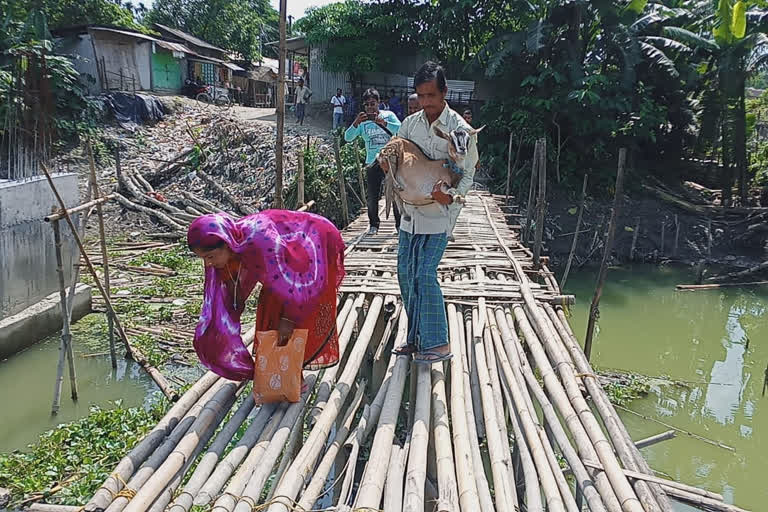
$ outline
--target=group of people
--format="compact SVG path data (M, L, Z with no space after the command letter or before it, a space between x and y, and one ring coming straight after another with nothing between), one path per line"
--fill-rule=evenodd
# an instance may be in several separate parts
M189 226L188 239L189 248L204 261L206 269L204 302L195 335L195 348L204 365L226 378L240 380L253 378L254 360L240 339L240 317L245 307L245 301L258 283L262 284L256 318L256 331L277 330L281 340L288 340L295 329L309 330L304 355L304 368L317 369L337 364L339 359L338 336L336 329L336 295L344 274L344 245L340 233L330 221L314 213L268 210L236 220L221 213L200 217ZM459 172L462 177L454 187L438 182L432 192L433 203L421 206L404 203L402 212L395 212L399 238L397 275L409 327L405 345L393 348L396 354L412 357L417 363L430 364L451 358L444 300L437 278L437 268L456 223L461 206L459 198L470 190L478 157L475 136L472 136ZM383 109L379 92L369 88L363 95L363 108L344 134L348 142L360 136L365 141L368 185L368 211L371 235L379 229L378 198L388 165L376 163L378 152L395 135L411 140L424 150L429 158L449 161L448 141L436 135L436 129L446 133L471 127L464 117L449 107L446 101L447 83L442 66L428 61L417 72L414 79L415 93L408 98L408 115L402 122L392 110ZM343 99L333 106L343 110Z

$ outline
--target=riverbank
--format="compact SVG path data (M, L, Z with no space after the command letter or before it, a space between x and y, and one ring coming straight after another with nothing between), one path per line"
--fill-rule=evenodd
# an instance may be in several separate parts
M757 211L751 214L726 215L694 212L674 205L648 190L636 190L622 198L610 264L635 263L676 263L684 265L695 265L701 262L711 268L724 266L749 268L765 260L766 233L755 225L763 222L764 215ZM544 235L546 250L554 267L565 267L571 248L578 218L579 202L578 194L555 188L550 192ZM607 230L613 204L612 199L597 199L587 196L572 266L573 270L598 264L602 259L604 244L604 234Z

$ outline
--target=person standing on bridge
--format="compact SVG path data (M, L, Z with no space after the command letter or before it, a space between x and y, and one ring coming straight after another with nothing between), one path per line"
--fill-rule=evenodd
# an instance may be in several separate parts
M421 110L421 106L417 94L413 92L408 98L407 106L408 108L408 116L415 114Z
M431 194L435 202L424 206L404 204L400 226L398 260L398 279L404 306L409 320L407 341L406 345L395 348L394 353L402 355L413 354L416 362L428 364L446 360L451 357L444 299L437 278L437 268L446 248L449 234L453 227L450 208L459 196L467 192L471 185L474 167L478 157L475 139L471 138L469 143L467 155L462 164L464 169L457 169L463 176L456 188L448 188L447 183L437 182ZM439 128L446 133L460 128L471 129L460 115L449 107L446 102L447 85L443 68L434 62L428 61L415 73L414 84L422 110L405 119L399 132L399 136L414 142L432 159L446 159L445 165L456 165L448 162L448 141L436 135L435 128Z
M361 136L365 143L366 152L367 198L367 212L369 220L369 234L377 234L380 224L378 207L384 174L376 159L379 152L399 130L401 125L400 121L393 112L386 110L380 110L379 103L380 99L378 91L373 88L369 88L364 93L362 97L365 112L360 112L352 124L346 131L344 137L348 143ZM399 229L400 213L395 206L394 211L396 228Z
M187 238L189 248L205 262L204 300L194 339L194 347L203 365L220 376L232 380L253 379L255 363L241 339L240 321L247 299L258 283L262 283L256 315L256 331L277 330L282 341L289 340L295 329L308 329L304 357L304 368L315 370L335 365L339 359L338 336L336 326L336 295L344 275L344 243L338 230L329 220L315 214L282 210L267 210L236 220L224 213L200 216L189 226Z

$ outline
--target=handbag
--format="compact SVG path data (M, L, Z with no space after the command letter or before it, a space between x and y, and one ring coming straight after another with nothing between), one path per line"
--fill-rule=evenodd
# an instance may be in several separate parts
M281 344L278 331L256 331L256 342L254 367L253 390L254 399L257 404L280 402L299 402L301 395L302 373L305 349L308 333L307 329L296 329L286 343Z

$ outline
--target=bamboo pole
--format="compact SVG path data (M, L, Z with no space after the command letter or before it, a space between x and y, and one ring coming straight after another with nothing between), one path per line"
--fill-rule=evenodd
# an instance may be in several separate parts
M178 400L158 423L117 465L85 506L84 511L93 512L106 509L112 501L114 496L123 489L124 484L141 464L145 461L177 426L181 420L220 377L212 372L207 372ZM253 329L244 336L253 335Z
M298 156L298 165L297 188L297 200L298 206L303 206L305 197L304 198L305 174L305 170L304 153L299 151Z
M371 410L366 404L363 411L363 414L357 427L345 444L349 449L349 453L347 466L341 488L339 492L337 502L339 506L344 507L348 504L351 498L353 483L356 473L356 465L361 445L365 442L365 434L369 425L377 423L372 420L370 422Z
M339 188L339 192L342 210L344 225L345 226L349 225L349 214L347 205L347 201L343 168L340 156L339 139L334 137L334 154L336 163Z
M408 456L410 440L410 434L402 447L394 443L391 451L389 465L387 471L387 475L383 500L383 510L386 512L402 512L403 508L403 498L405 467Z
M41 163L41 167L58 202L65 216L67 222L78 246L82 257L104 299L106 307L115 320L115 325L121 338L124 342L128 351L136 362L138 362L153 379L158 386L169 399L173 401L177 398L177 394L173 390L165 377L155 368L148 362L141 352L131 346L120 321L115 312L111 302L93 266L71 218L66 211L66 206L58 191L46 166Z
M67 209L68 215L72 215L89 210L95 206L100 205L115 198L115 194L110 194L101 196L97 199L90 200L75 207ZM44 222L54 222L63 219L66 215L61 211L59 210L44 217Z
M124 508L125 512L144 512L160 494L173 477L184 465L187 460L200 443L206 431L216 427L214 420L224 405L236 392L242 384L224 380L221 387L204 407L186 434L180 439L173 452L168 455L147 482L138 489L136 494ZM119 512L111 510L108 512Z
M584 383L601 417L615 449L625 468L636 471L641 471L651 475L651 470L638 450L633 443L629 434L618 416L602 386L593 378L585 378ZM575 365L581 374L594 375L594 371L581 351L575 338L570 335L562 324L551 306L543 305L553 331L552 342L559 347L552 348L560 351L562 360ZM638 495L647 511L662 510L666 512L671 512L672 508L662 489L656 485L649 485L645 482L635 481L635 487Z
M274 414L270 417L257 442L252 448L243 462L239 467L222 468L224 472L215 472L216 482L209 480L203 488L195 501L195 504L206 505L211 502L204 503L203 500L217 497L212 509L232 511L236 505L251 476L259 465L277 430L284 418L287 411L292 404L283 401L278 407ZM222 474L227 472L231 474L236 468L237 470L227 484L228 477ZM223 492L219 494L218 490L212 491L217 485L219 489L226 483L227 485Z
M579 203L576 226L574 231L572 243L564 273L560 283L560 288L564 289L566 284L577 245L577 243L584 211L588 178L588 174L585 172L583 179L582 189Z
M267 447L246 484L234 508L235 512L250 512L258 502L266 482L292 431L296 428L302 428L304 415L309 404L307 400L311 394L318 374L312 372L304 378L308 388L303 394L299 402L291 403L271 439ZM279 496L283 493L276 491Z
M482 410L482 402L480 390L479 376L473 342L473 314L471 308L467 308L464 312L464 320L465 330L464 343L470 390L471 392L470 396L472 403L472 407L467 410L472 413L472 420L475 424L476 436L481 439L486 439L486 433L485 426L482 414L478 412ZM478 411L477 415L474 411Z
M540 158L539 157L540 145L539 141L536 141L533 158L532 159L532 167L530 179L528 199L526 210L526 222L522 237L522 243L526 245L530 242L530 231L532 220L534 201L534 193L536 186L536 181L538 178L538 174Z
M467 391L464 393L465 399L465 406L467 417L467 425L470 450L478 495L483 510L493 510L493 502L488 481L486 476L484 463L480 449L478 433L476 429L478 424L482 425L482 412L474 413L474 401L471 392ZM470 358L470 354L475 352L468 347L467 339L472 339L472 320L470 310L467 326L458 330L463 368L465 368L464 375L464 390L478 390L473 383L477 381L477 372L472 370L468 362ZM462 325L464 323L461 310L457 310L456 317L457 324ZM470 378L474 373L475 377L474 381ZM481 408L478 398L477 407Z
M508 152L507 173L505 191L505 204L508 205L509 203L509 199L511 183L512 175L512 151L513 133L510 131L508 146Z
M277 130L276 139L275 182L274 207L281 210L283 206L282 190L283 188L284 142L285 110L285 97L286 91L285 76L286 54L286 24L287 0L280 0L279 7L279 22L278 75L276 97L276 118Z
M335 434L334 438L314 472L312 478L298 501L298 507L302 510L310 510L313 506L319 497L326 480L332 468L340 448L349 434L354 417L362 401L365 389L365 385L359 385L356 393L342 421L341 427Z
M635 226L633 232L632 240L629 257L630 261L635 261L635 252L637 240L639 235L640 223L640 216L636 220Z
M622 199L624 171L626 160L626 148L621 148L619 152L619 159L615 190L614 203L611 216L609 223L608 234L601 263L597 284L591 304L589 313L587 331L585 339L584 350L587 360L591 357L592 341L595 325L599 311L599 304L604 284L608 269L608 262L611 256L616 227Z
M58 221L54 221L53 227L55 250L57 265L57 273L59 284L61 317L62 319L62 328L56 379L54 389L54 394L51 412L55 416L60 408L60 399L63 380L63 374L65 362L65 357L68 364L72 399L77 401L78 395L76 373L72 348L72 339L70 329L70 316L67 298L66 284L64 278L62 247L61 233Z
M432 396L434 400L432 404L432 426L436 460L439 498L437 506L439 510L459 511L459 497L456 470L451 443L451 436L449 424L448 405L445 382L445 375L442 363L437 363L432 365Z
M407 372L409 364L408 358L404 356L398 356L392 373L383 407L380 415L369 457L369 461L359 486L355 506L359 508L378 508L381 499L396 426ZM400 323L401 330L404 331L406 324L406 316L401 314Z
M378 295L372 300L363 326L352 350L349 355L342 374L327 404L309 435L302 449L291 466L285 480L276 491L277 495L295 499L315 465L317 459L327 440L331 427L336 419L351 387L358 375L361 364L373 335L384 300L384 296ZM289 512L286 503L275 503L269 507L268 512Z
M511 393L511 386L520 384L511 382L506 378L502 380L505 398L507 405L507 410L516 441L515 447L519 457L519 466L522 470L524 482L525 505L529 512L540 512L544 510L541 498L538 473L527 442L526 443L520 418L521 413L516 409ZM503 371L509 362L503 349L501 337L496 320L492 315L488 315L490 325L493 332L493 341L497 346L497 354ZM533 410L530 404L526 413Z
M677 257L678 253L679 240L680 228L680 224L678 214L675 214L674 220L675 226L675 233L673 249L673 256Z
M511 468L507 467L501 439L497 413L482 341L482 334L485 327L485 316L484 311L480 311L473 326L473 346L476 356L477 370L481 386L482 412L486 427L488 449L491 461L491 469L494 486L494 497L497 510L511 510L518 507L516 492L511 483L514 480L510 472Z
M450 361L450 379L451 421L459 502L462 510L481 510L475 478L471 452L468 448L470 441L468 432L465 395L466 391L465 379L467 366L463 364L459 326L455 304L448 302L447 307L449 327L449 338L452 352L454 356Z
M539 268L541 265L540 257L542 248L542 239L545 220L546 202L546 183L547 173L546 168L547 164L546 159L547 154L546 149L546 139L542 138L540 144L538 174L539 181L538 188L537 215L533 256L534 267Z
M104 280L104 286L107 297L111 298L110 282L109 261L106 240L104 225L104 217L101 203L97 203L96 207L98 216L99 234ZM101 195L96 176L94 157L90 139L88 141L88 152L91 187L93 193L94 199L98 200ZM114 316L107 314L108 328L108 333L110 356L112 368L117 369L117 360L115 344L114 327Z
M671 439L676 437L676 432L673 430L668 430L668 431L639 440L634 443L637 448L640 449L656 444L663 441Z
M403 512L424 512L424 487L426 479L427 465L427 449L429 441L430 422L431 374L430 365L414 363L416 376L416 398L414 410L414 421L411 428L411 441L408 456L408 463L406 472L403 505Z
M546 453L547 449L551 450L549 443L542 443L538 432L543 429L538 423L538 419L534 420L534 412L530 409L524 394L525 386L522 382L522 375L516 375L512 365L502 350L500 336L498 340L499 348L500 364L507 383L517 416L520 422L522 437L518 438L520 443L526 443L535 466L546 499L547 509L553 512L565 512L565 506Z
M268 422L279 422L285 409L279 409L276 403L261 406L251 424L238 442L224 458L216 464L215 468L209 470L210 461L201 461L202 468L201 473L193 475L187 485L190 489L189 494L193 495L193 505L208 505L224 486L227 481L242 462L244 467L248 467L248 460L256 443L260 441L262 436L267 429ZM192 507L180 495L175 505L187 511Z
M169 512L186 512L193 506L193 501L203 484L214 470L224 451L239 428L253 409L254 403L253 395L249 394L218 435L215 441L207 450L189 479L182 492L170 506Z

